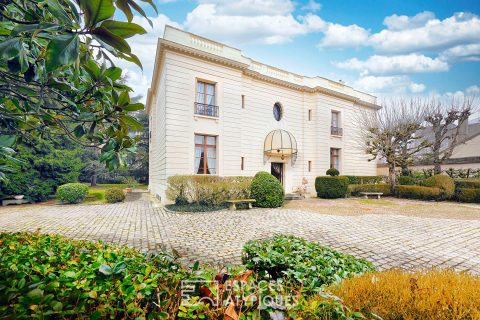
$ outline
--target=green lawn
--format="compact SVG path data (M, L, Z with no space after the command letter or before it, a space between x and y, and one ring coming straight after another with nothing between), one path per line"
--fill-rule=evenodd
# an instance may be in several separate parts
M92 204L96 204L105 203L105 192L107 189L114 188L126 189L129 186L126 184L97 184L97 186L93 187L89 186L89 194L85 200L84 203ZM135 189L140 189L145 190L149 187L148 186L143 184L138 184Z

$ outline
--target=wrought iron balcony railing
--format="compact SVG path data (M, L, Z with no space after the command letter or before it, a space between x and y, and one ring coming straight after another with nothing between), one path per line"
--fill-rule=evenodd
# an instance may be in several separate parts
M194 104L194 113L198 115L208 116L213 117L217 117L218 119L219 113L219 107L214 105L207 104L196 102Z
M331 126L331 135L342 136L343 136L343 129L339 127Z

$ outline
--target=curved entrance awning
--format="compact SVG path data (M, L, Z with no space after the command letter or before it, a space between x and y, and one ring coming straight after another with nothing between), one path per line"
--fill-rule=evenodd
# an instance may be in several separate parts
M295 163L298 151L297 147L297 143L295 137L290 132L280 129L276 129L267 134L264 143L264 152L265 156L269 157L273 156L277 157L281 157L281 159L285 159L287 157L291 157L292 163L293 164Z

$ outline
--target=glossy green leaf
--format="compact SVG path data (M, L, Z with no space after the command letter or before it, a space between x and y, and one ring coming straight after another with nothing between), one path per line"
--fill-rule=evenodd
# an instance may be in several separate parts
M46 59L45 63L47 72L55 70L62 66L66 66L74 63L77 58L79 54L79 39L77 34L66 34L54 37L47 46L46 55L45 57Z
M99 272L105 275L112 275L112 271L111 267L105 264L102 264L99 269Z
M115 9L112 0L78 0L80 7L83 11L85 15L85 23L87 27L91 27L95 26L99 22L108 19L114 15Z
M48 10L52 13L52 15L59 19L61 22L69 26L73 25L72 24L72 20L68 14L65 10L63 5L58 2L60 1L56 0L47 0L46 2Z
M133 0L127 0L127 3L144 17L146 18L149 23L151 27L153 27L153 23L152 22L148 17L143 9Z
M110 67L105 71L104 76L107 77L113 81L115 81L119 79L121 77L122 71L120 68L116 67Z
M61 29L62 27L56 24L50 23L38 23L40 24L19 25L16 26L12 31L12 35L16 35L20 33L27 32L33 32L37 30L48 31L57 31Z
M134 23L117 21L111 20L107 20L101 23L101 27L106 29L112 33L122 38L128 38L138 34L145 34L146 30L139 25Z
M121 108L124 110L127 111L134 111L143 110L144 108L144 104L140 103L136 103L134 104L129 104Z
M127 19L130 23L133 19L133 14L131 10L129 4L128 6L127 0L117 0L116 2L116 6L124 13L127 18Z
M133 130L139 130L143 128L143 124L133 117L126 115L124 115L119 117L120 121L129 128Z
M22 42L21 38L16 37L10 39L4 40L0 42L0 60L8 60L17 56L19 56L18 55L22 48Z
M131 49L127 42L122 38L114 34L105 28L101 27L92 30L92 33L94 37L95 38L101 42L103 42L118 50L122 52L129 52L132 50Z

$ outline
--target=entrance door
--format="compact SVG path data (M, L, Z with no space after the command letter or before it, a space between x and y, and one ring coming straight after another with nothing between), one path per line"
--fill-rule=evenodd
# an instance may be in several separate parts
M271 162L271 174L277 178L281 183L283 186L283 179L284 163Z

